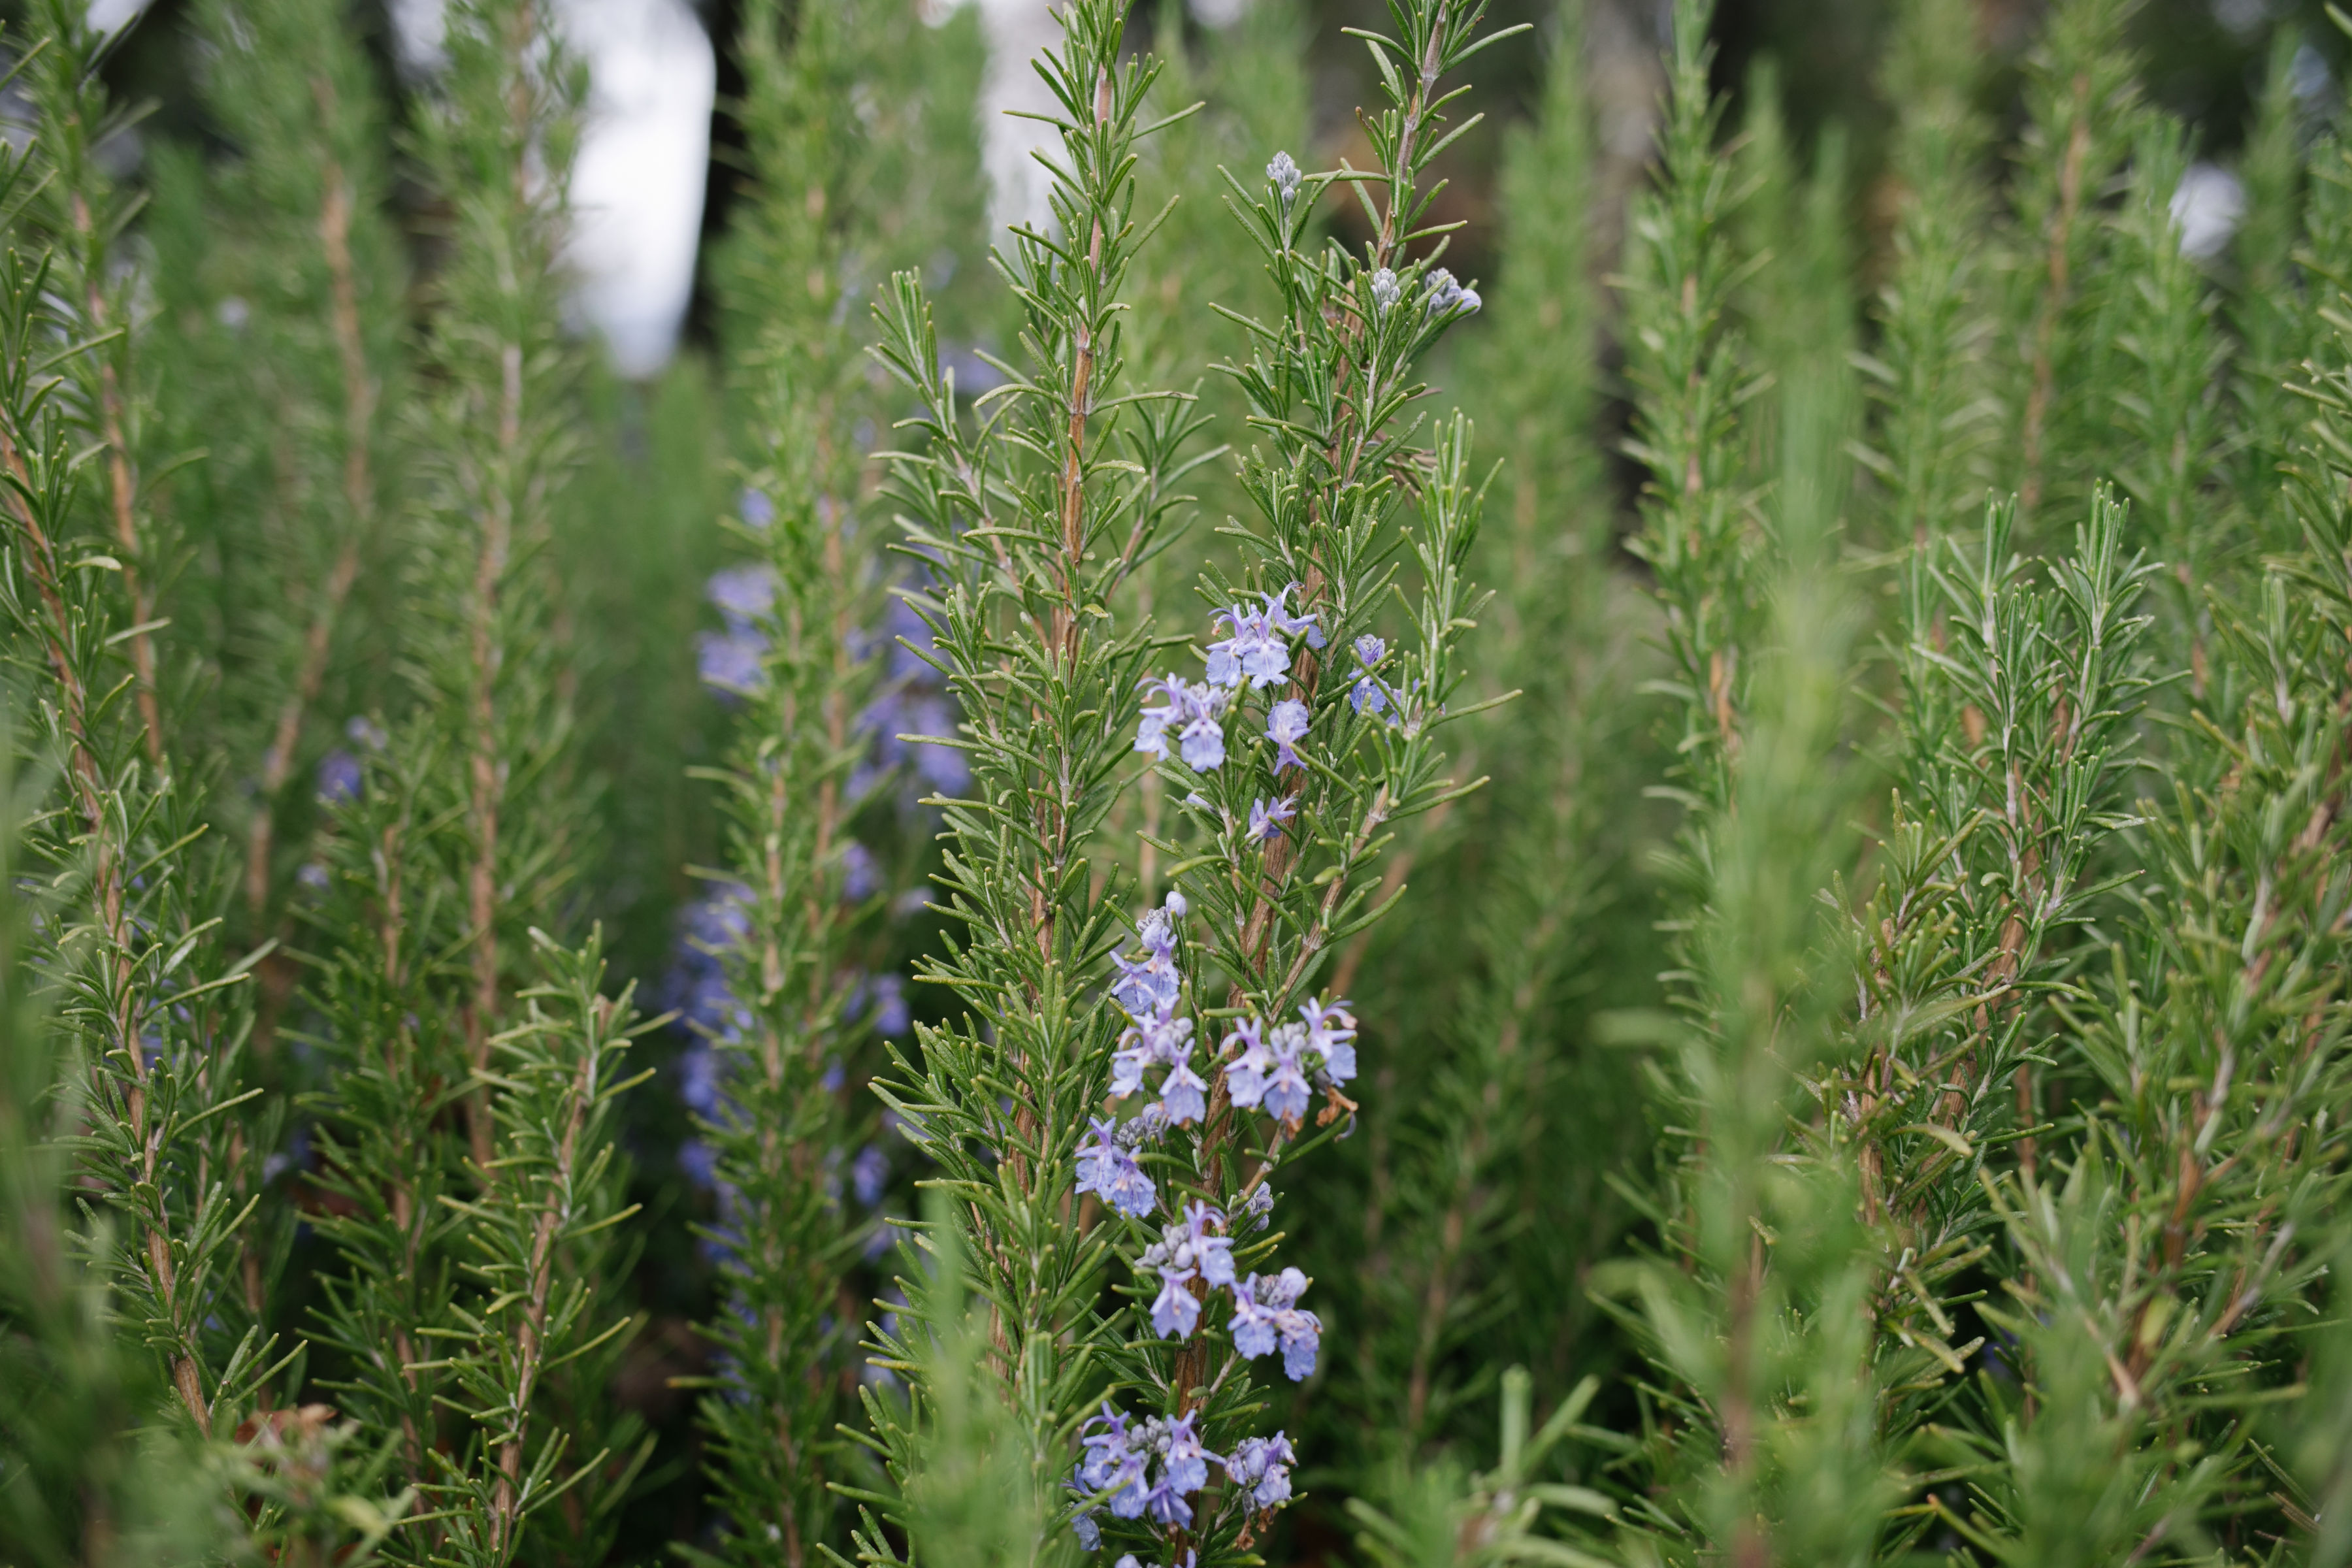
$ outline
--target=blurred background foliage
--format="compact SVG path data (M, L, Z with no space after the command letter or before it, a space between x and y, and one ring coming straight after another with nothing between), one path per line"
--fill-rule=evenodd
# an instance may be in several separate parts
M1873 67L1884 55L1897 8L1892 0L1726 0L1714 23L1713 85L1731 98L1735 124L1756 62L1769 58L1779 69L1791 132L1802 155L1825 124L1844 125L1852 140L1857 216L1881 245L1892 216L1882 185L1890 108L1879 93ZM2148 99L2197 129L2200 156L2230 155L2243 142L2273 28L2294 26L2339 79L2347 43L2327 21L2326 0L2149 0L2130 24ZM1589 23L1606 157L1640 164L1661 81L1657 62L1671 7L1663 0L1602 0ZM196 0L155 0L113 51L105 73L118 94L154 105L150 132L172 139L217 140L188 69L186 24ZM1377 25L1385 12L1374 0L1317 0L1304 7L1314 145L1326 157L1361 144L1351 116L1373 79L1363 49L1339 29ZM744 85L732 46L744 19L743 0L706 0L696 6L719 54L719 102L712 118L713 157L703 218L706 242L725 234L737 217L743 132L731 106ZM1489 13L1494 26L1538 23L1537 32L1481 55L1466 71L1477 103L1503 125L1527 118L1541 91L1541 29L1552 8L1535 0L1499 0ZM1441 173L1454 183L1443 200L1447 215L1472 225L1457 249L1465 277L1492 273L1496 227L1490 221L1503 140L1481 135L1456 144ZM1977 0L1978 27L1990 64L1979 90L2000 131L2012 133L2023 118L2018 68L2045 7L2036 0ZM351 14L387 88L397 76L391 20L376 5L360 5ZM700 342L711 342L709 244L693 317ZM1132 30L1160 37L1164 19L1139 6ZM1197 48L1210 29L1193 16L1184 25Z

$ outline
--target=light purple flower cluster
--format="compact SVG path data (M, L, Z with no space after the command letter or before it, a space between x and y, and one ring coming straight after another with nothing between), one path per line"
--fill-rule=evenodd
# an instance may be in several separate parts
M1297 1268L1286 1268L1277 1275L1236 1276L1230 1237L1212 1232L1225 1228L1225 1215L1196 1199L1187 1205L1182 1220L1163 1226L1161 1237L1135 1260L1137 1271L1157 1270L1161 1285L1150 1314L1155 1332L1164 1338L1187 1339L1196 1330L1204 1302L1192 1289L1197 1279L1207 1290L1228 1289L1234 1304L1230 1331L1236 1352L1252 1360L1282 1349L1286 1373L1294 1382L1302 1380L1313 1372L1319 1344L1320 1319L1296 1304L1310 1281ZM1242 1213L1250 1215L1257 1205L1246 1203Z
M924 784L949 795L960 795L971 783L970 764L964 752L956 747L901 741L901 734L950 735L956 723L956 708L941 685L939 671L925 658L936 643L930 628L902 597L892 597L883 632L887 640L886 688L858 717L857 728L875 736L875 762L854 772L847 788L852 799L861 797L871 785L877 770L908 764ZM860 634L856 653L870 645L871 634Z
M1252 1360L1272 1352L1279 1343L1287 1377L1301 1382L1314 1371L1319 1346L1320 1320L1315 1313L1296 1305L1310 1281L1298 1268L1290 1266L1274 1277L1255 1274L1232 1287L1234 1307L1230 1330L1236 1352Z
M706 596L719 610L725 630L701 633L698 639L698 677L706 683L729 692L758 691L767 681L763 660L771 642L760 625L772 614L778 584L774 570L764 563L746 563L717 572L706 584Z
M1108 1494L1105 1504L1115 1518L1129 1520L1147 1518L1162 1526L1192 1524L1193 1514L1189 1499L1207 1486L1209 1464L1217 1464L1261 1512L1291 1500L1290 1468L1297 1462L1293 1447L1280 1430L1268 1438L1244 1438L1228 1458L1207 1452L1194 1428L1195 1413L1174 1418L1154 1416L1137 1423L1105 1401L1100 1415L1089 1419L1080 1436L1084 1453L1070 1485L1084 1495ZM1089 1507L1076 1513L1072 1527L1087 1551L1099 1550L1100 1532ZM1137 1562L1131 1552L1119 1559L1121 1565Z
M1134 750L1165 762L1172 734L1184 763L1197 772L1212 771L1222 765L1225 756L1224 737L1221 716L1228 697L1211 684L1189 685L1172 675L1143 683L1147 693L1159 699L1142 707Z
M1236 1279L1229 1237L1210 1234L1210 1226L1223 1226L1224 1215L1196 1199L1187 1205L1183 1220L1163 1226L1161 1241L1152 1244L1137 1260L1138 1269L1158 1269L1162 1287L1150 1313L1155 1331L1162 1337L1189 1338L1196 1326L1202 1304L1189 1287L1197 1279L1211 1288L1234 1286Z
M1091 1122L1089 1133L1076 1152L1076 1192L1097 1194L1113 1210L1138 1218L1151 1212L1156 1204L1156 1186L1122 1143L1118 1127L1109 1120L1097 1119Z
M1481 310L1483 301L1476 290L1461 285L1445 268L1433 269L1424 280L1428 289L1427 308L1431 315L1441 317L1473 314Z
M1261 1110L1283 1121L1295 1123L1303 1118L1310 1100L1310 1079L1338 1085L1356 1076L1355 1021L1343 998L1326 1005L1318 998L1300 1005L1301 1022L1279 1024L1269 1029L1257 1018L1243 1018L1223 1042L1227 1093L1236 1106Z
M1209 1463L1223 1461L1207 1452L1195 1428L1195 1413L1173 1419L1153 1416L1137 1425L1106 1400L1100 1415L1088 1420L1079 1438L1086 1452L1076 1469L1076 1488L1087 1494L1108 1493L1107 1505L1114 1517L1129 1520L1147 1517L1164 1526L1190 1525L1194 1515L1188 1499L1207 1485ZM1092 1551L1100 1542L1088 1514L1081 1513L1076 1521L1081 1541Z
M1275 770L1277 773L1287 767L1304 769L1304 763L1294 744L1305 738L1311 725L1309 710L1303 701L1294 699L1276 702L1269 711L1265 736L1277 744Z
M1352 710L1360 714L1368 710L1376 715L1386 714L1386 723L1393 729L1401 725L1405 695L1385 685L1374 672L1387 652L1383 639L1370 633L1358 637L1352 647L1364 671L1354 683L1348 697Z
M1214 624L1230 627L1232 635L1208 647L1205 677L1213 687L1237 689L1245 679L1253 689L1265 689L1288 677L1291 655L1289 638L1303 634L1312 648L1324 646L1316 613L1293 616L1286 607L1289 595L1300 586L1293 582L1276 594L1261 595L1262 607L1255 610L1237 603L1216 614Z
M1129 1025L1120 1036L1114 1057L1110 1095L1117 1100L1145 1089L1145 1073L1155 1066L1165 1068L1155 1102L1145 1110L1142 1131L1133 1136L1156 1136L1165 1126L1194 1123L1205 1118L1208 1084L1191 1066L1195 1023L1175 1016L1182 982L1176 962L1177 923L1188 910L1181 894L1171 891L1163 906L1148 912L1139 925L1143 956L1112 955L1121 974L1111 989L1113 997L1129 1016Z
M316 780L317 794L321 802L331 805L342 804L359 797L363 781L363 767L360 760L351 752L339 748L327 753L319 763Z
M1284 1433L1278 1430L1269 1437L1243 1438L1223 1463L1230 1480L1247 1492L1255 1510L1271 1510L1292 1498L1289 1468L1296 1463L1296 1454Z
M1195 772L1214 771L1225 760L1224 714L1244 685L1256 691L1278 684L1289 677L1292 658L1291 639L1303 636L1310 648L1325 646L1317 613L1292 614L1288 607L1289 595L1300 586L1293 582L1276 593L1262 595L1259 608L1237 603L1218 613L1213 623L1230 634L1208 645L1204 681L1191 685L1173 675L1143 682L1148 700L1141 710L1135 749L1165 762L1172 742L1179 755ZM1303 765L1292 746L1307 732L1309 714L1304 703L1292 700L1273 704L1265 734L1280 747L1276 768Z

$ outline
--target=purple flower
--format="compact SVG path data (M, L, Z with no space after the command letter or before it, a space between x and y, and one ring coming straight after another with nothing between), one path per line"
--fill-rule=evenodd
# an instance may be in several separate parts
M322 801L331 805L341 804L356 798L362 791L362 767L358 759L348 752L336 750L328 753L320 763L317 773L317 792Z
M1131 1027L1121 1036L1119 1045L1112 1058L1112 1074L1108 1092L1114 1099L1122 1099L1142 1089L1144 1071L1155 1060L1152 1051L1141 1038L1137 1029Z
M1106 1400L1099 1415L1088 1418L1081 1427L1080 1442L1084 1454L1077 1468L1076 1479L1083 1490L1095 1491L1104 1489L1114 1467L1128 1451L1129 1424L1128 1416Z
M1289 1467L1296 1463L1296 1456L1284 1433L1279 1430L1269 1438L1250 1437L1240 1440L1223 1465L1229 1478L1250 1496L1253 1505L1260 1510L1276 1508L1291 1500Z
M870 1208L880 1203L889 1170L888 1158L877 1145L868 1144L864 1147L852 1162L852 1189L861 1205Z
M1172 675L1157 679L1148 679L1140 683L1148 698L1157 696L1158 702L1147 700L1140 709L1138 736L1133 749L1163 761L1168 757L1167 731L1172 726L1181 730L1190 709L1190 689L1179 679Z
M904 977L894 973L886 973L870 977L863 983L857 999L856 1012L871 1008L873 1026L877 1032L887 1037L901 1036L908 1032L911 1022L908 1005L906 1000Z
M1173 1124L1186 1125L1205 1120L1207 1084L1192 1068L1189 1061L1191 1047L1189 1042L1183 1048L1183 1058L1173 1064L1162 1081L1160 1107L1167 1120Z
M774 569L764 563L752 562L729 567L714 574L706 584L706 596L719 609L731 632L744 633L772 613L779 584Z
M1147 1508L1151 1518L1164 1527L1189 1526L1193 1517L1192 1508L1171 1480L1164 1477L1151 1488L1147 1500Z
M1164 1017L1177 1003L1182 982L1171 952L1147 951L1146 956L1136 960L1116 952L1111 957L1121 976L1112 986L1112 998L1137 1022Z
M1164 761L1168 756L1170 734L1174 732L1183 761L1196 771L1212 771L1222 763L1224 756L1223 731L1218 720L1224 700L1213 684L1192 687L1173 677L1143 682L1147 694L1158 696L1159 702L1148 702L1140 710L1135 750Z
M1182 1222L1164 1226L1162 1243L1171 1266L1190 1271L1195 1268L1211 1287L1233 1285L1235 1278L1231 1255L1231 1240L1224 1237L1210 1234L1209 1226L1223 1224L1223 1215L1205 1203L1196 1199L1187 1204Z
M767 679L762 660L769 646L766 637L753 630L721 633L705 632L698 636L698 674L702 682L726 691L754 692L763 689Z
M1112 1209L1136 1218L1149 1213L1156 1202L1156 1187L1128 1151L1119 1145L1112 1122L1097 1119L1091 1123L1090 1142L1082 1142L1076 1153L1077 1192L1097 1192Z
M1202 1305L1187 1287L1196 1275L1192 1268L1160 1268L1162 1287L1153 1305L1150 1315L1154 1331L1161 1337L1188 1338L1197 1323Z
M1275 1194L1270 1186L1261 1181L1249 1194L1241 1205L1238 1217L1246 1217L1255 1220L1249 1228L1254 1232L1265 1230L1269 1225Z
M1376 715L1384 711L1388 706L1388 698L1384 689L1373 677L1369 674L1359 678L1350 689L1349 699L1352 710L1360 714L1368 710Z
M970 783L970 764L961 748L938 740L912 739L908 737L949 737L956 728L955 710L944 696L929 691L911 690L884 694L860 716L859 727L878 732L877 754L887 766L908 763L924 780L944 794L956 795Z
M861 843L851 839L844 845L841 854L842 885L843 896L851 902L861 902L873 895L880 883L875 856Z
M750 932L749 906L754 896L747 884L730 879L715 882L710 892L690 902L683 912L682 921L688 941L704 949L724 952L739 947Z
M1272 1352L1277 1344L1279 1310L1262 1306L1256 1300L1255 1288L1258 1277L1253 1276L1250 1280L1233 1286L1234 1309L1229 1330L1237 1354L1252 1360Z
M1324 1058L1323 1070L1334 1082L1345 1083L1357 1075L1357 1063L1355 1048L1356 1023L1344 998L1325 1004L1318 999L1301 1004L1299 1011L1307 1030L1306 1049Z
M1294 799L1286 796L1268 801L1261 799L1254 801L1251 811L1248 836L1254 840L1263 843L1281 835L1282 825L1292 820L1297 813Z
M1277 1026L1267 1035L1265 1047L1271 1058L1271 1069L1266 1073L1261 1097L1264 1110L1284 1121L1296 1121L1304 1116L1310 1100L1309 1086L1304 1071L1302 1057L1307 1036L1303 1026L1289 1024Z
M1235 1306L1230 1330L1237 1353L1252 1360L1275 1351L1278 1340L1284 1356L1286 1373L1294 1381L1302 1381L1314 1371L1319 1342L1320 1320L1312 1312L1295 1306L1309 1281L1297 1268L1286 1268L1276 1277L1255 1275L1234 1288Z
M1360 663L1367 668L1376 666L1385 655L1386 650L1383 639L1374 634L1367 633L1358 637L1352 644L1353 649Z
M1180 937L1176 923L1186 911L1180 895L1171 893L1169 905L1146 911L1138 923L1138 940L1150 952L1163 955L1172 953Z
M709 1142L699 1138L689 1138L680 1144L677 1156L678 1165L691 1184L702 1190L709 1190L715 1185L717 1152Z
M1211 643L1206 651L1205 679L1212 687L1236 688L1244 678L1244 658L1255 653L1269 639L1261 619L1236 604L1215 615L1214 625L1232 625L1233 636Z
M1181 732L1180 753L1186 765L1197 772L1213 771L1222 764L1225 755L1223 732L1221 725L1213 719L1202 716L1189 723Z
M1323 646L1315 614L1294 616L1287 611L1287 595L1300 585L1294 582L1276 593L1261 595L1262 608L1251 610L1237 603L1218 613L1215 623L1231 627L1231 635L1208 646L1205 677L1211 687L1237 688L1245 679L1253 689L1265 689L1288 677L1291 657L1287 638L1304 632L1312 647Z
M1281 1314L1281 1343L1286 1374L1294 1382L1303 1382L1315 1369L1318 1352L1320 1322L1316 1314L1304 1309L1291 1309Z
M682 1101L698 1116L709 1121L717 1116L723 1095L724 1066L717 1051L707 1043L698 1043L679 1054L676 1065L680 1079L679 1094Z
M752 529L763 531L772 525L776 512L775 503L765 492L756 488L747 486L740 492L738 502L738 512L742 521Z
M1276 634L1286 637L1304 634L1310 647L1320 649L1325 644L1317 612L1306 612L1294 616L1287 611L1286 603L1289 594L1302 586L1295 580L1276 594L1261 595L1265 605L1264 615L1268 628Z
M1141 1089L1144 1072L1152 1065L1181 1065L1189 1059L1193 1024L1190 1018L1177 1018L1162 1008L1134 1016L1132 1024L1120 1036L1113 1060L1112 1095L1119 1098Z
M1236 1044L1243 1047L1240 1056L1225 1064L1228 1096L1235 1105L1247 1109L1258 1107L1265 1093L1266 1075L1274 1068L1274 1058L1262 1038L1263 1026L1255 1017L1239 1020L1222 1044L1223 1054L1231 1055Z
M1309 711L1303 701L1293 699L1276 703L1269 712L1265 737L1276 742L1278 749L1275 768L1277 773L1286 767L1303 767L1303 762L1294 749L1294 743L1306 736L1310 726Z
M1211 1458L1195 1429L1197 1411L1162 1424L1160 1439L1167 1480L1177 1490L1187 1494L1199 1491L1207 1484L1207 1465Z
M1132 1520L1143 1514L1147 1497L1146 1452L1135 1443L1125 1413L1117 1411L1106 1400L1100 1415L1089 1419L1081 1434L1081 1445L1087 1451L1078 1469L1079 1483L1090 1492L1110 1492L1108 1506L1115 1517Z

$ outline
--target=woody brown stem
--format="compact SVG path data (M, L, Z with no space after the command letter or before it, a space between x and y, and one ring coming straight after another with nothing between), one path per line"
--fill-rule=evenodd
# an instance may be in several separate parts
M522 349L510 342L500 349L501 389L498 430L499 454L485 502L478 508L478 542L468 630L470 664L468 805L473 852L467 876L473 992L463 1011L470 1064L478 1075L488 1069L489 1043L499 1010L497 861L503 787L497 734L497 685L503 652L498 626L503 580L510 552L513 523L512 465L520 442ZM476 1165L488 1173L494 1142L488 1089L478 1085L467 1101L471 1148Z
M121 574L134 618L128 644L137 680L137 703L143 728L144 749L151 765L163 768L163 731L157 695L157 668L151 630L154 608L141 574L141 542L137 521L137 479L127 444L125 409L118 371L111 358L102 356L99 362L100 426L106 446L110 513L117 542L122 553ZM93 336L102 338L110 331L110 312L104 291L102 270L91 265L85 280L85 308ZM85 195L77 189L68 200L71 220L87 258L97 254L94 219Z
M249 836L246 880L247 900L257 922L265 916L268 898L274 800L291 774L306 718L324 682L336 618L358 578L362 547L374 519L374 499L371 458L373 423L379 393L367 363L350 233L352 211L346 177L340 163L330 159L323 172L324 194L316 231L330 278L332 304L330 315L341 375L345 449L342 469L344 541L322 584L302 646L292 689L279 710L259 778L258 805ZM322 126L331 123L334 103L331 82L319 77L311 83Z
M593 1099L600 1041L592 1031L571 1086L569 1111L558 1147L556 1165L550 1177L550 1194L534 1222L522 1318L516 1333L516 1379L511 1404L513 1425L498 1449L499 1478L492 1495L492 1553L502 1552L518 1523L520 1501L517 1493L528 1436L530 1407L542 1369L546 1318L554 1269L554 1252L561 1227L572 1202L578 1139Z
M122 867L127 847L119 841L105 808L105 789L88 724L89 698L66 646L68 617L55 548L28 499L32 488L18 430L0 428L0 460L17 483L9 491L9 503L25 542L24 554L48 623L40 633L59 697L71 752L69 766L77 805L90 846L94 900L110 956L112 1050L126 1059L131 1076L123 1104L129 1136L137 1149L141 1186L152 1193L159 1177L162 1131L149 1125L147 1093L148 1066L139 1030L132 954L133 932L126 907ZM156 1295L176 1331L179 1327L175 1267L167 1237L148 1212L142 1212L142 1248ZM172 1384L203 1436L211 1436L211 1413L194 1357L183 1350L171 1357Z

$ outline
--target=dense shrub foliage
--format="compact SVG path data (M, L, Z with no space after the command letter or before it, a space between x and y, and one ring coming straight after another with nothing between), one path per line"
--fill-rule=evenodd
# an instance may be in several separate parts
M1574 0L1538 31L1491 26L1475 0L1391 0L1370 103L1315 154L1300 13L1257 0L1223 28L1074 0L1048 52L1050 212L989 239L978 155L979 22L885 0L751 0L741 37L738 216L709 262L717 349L624 384L567 321L567 180L588 83L539 0L453 0L434 68L389 79L328 0L202 0L193 24L211 139L129 145L79 6L46 0L14 31L0 180L0 1564L1250 1564L2344 1563L2352 1560L2347 976L2352 937L2352 155L2319 54L2283 26L2232 176L2141 90L2130 0L2055 0L2013 72L1985 55L1971 0L1905 0L1879 68L1884 142L1793 133L1769 64L1730 102L1712 78L1708 0L1671 5L1645 177L1621 188ZM1461 279L1445 153L1484 128L1463 68L1486 47L1540 51L1541 100L1506 137L1482 279Z

